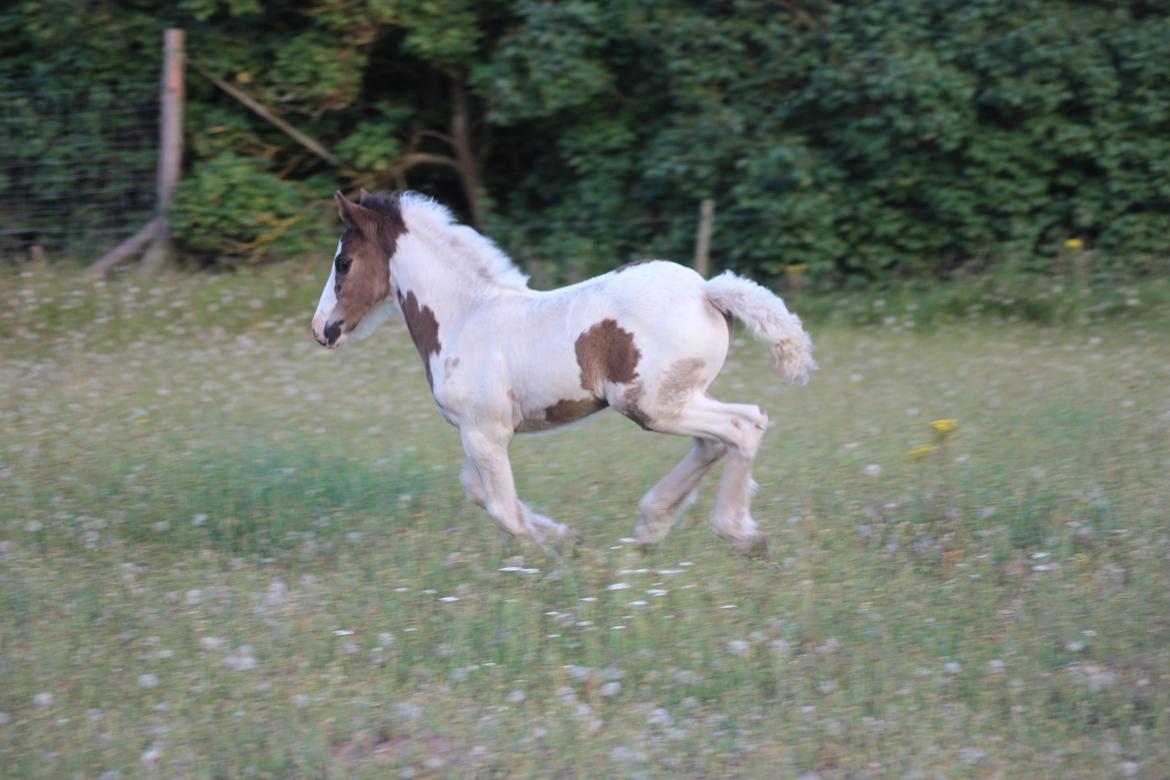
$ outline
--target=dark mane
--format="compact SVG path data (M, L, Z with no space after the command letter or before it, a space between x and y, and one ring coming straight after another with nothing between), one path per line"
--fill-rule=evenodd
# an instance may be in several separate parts
M367 239L375 242L387 257L392 257L396 249L398 237L407 231L401 208L401 194L397 192L386 193L364 193L359 202L360 206L374 214L373 223L358 227L358 232L368 233Z
M376 211L398 215L402 212L400 207L401 194L397 192L382 192L380 193L367 193L359 200L359 205Z

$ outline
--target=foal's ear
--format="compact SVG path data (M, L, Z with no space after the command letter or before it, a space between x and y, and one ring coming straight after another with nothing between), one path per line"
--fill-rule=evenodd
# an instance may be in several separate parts
M342 192L339 190L335 192L335 200L338 206L339 216L342 222L348 227L362 231L364 223L368 222L367 211L365 208L347 199Z
M360 204L366 200L371 194L364 188L360 188L357 202Z

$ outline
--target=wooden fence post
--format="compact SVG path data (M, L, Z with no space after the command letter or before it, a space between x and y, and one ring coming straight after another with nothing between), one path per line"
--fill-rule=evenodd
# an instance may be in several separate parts
M184 94L185 34L183 29L169 28L164 32L164 61L160 94L161 113L160 128L160 145L157 184L157 217L160 222L152 243L142 260L142 272L155 273L169 263L173 255L169 216L170 205L179 179L182 159Z
M694 265L696 271L705 278L710 274L710 260L709 256L710 242L713 225L714 209L714 201L710 198L706 198L701 201L700 216L696 241Z

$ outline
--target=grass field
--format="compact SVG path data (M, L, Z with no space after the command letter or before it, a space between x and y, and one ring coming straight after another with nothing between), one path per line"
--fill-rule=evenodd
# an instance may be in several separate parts
M518 439L512 450L522 497L585 536L574 557L557 561L507 540L461 493L458 435L434 411L419 362L400 324L332 354L313 343L307 325L321 281L287 270L261 277L202 276L92 284L55 277L8 277L0 328L0 767L3 777L421 777L1077 778L1170 776L1170 319L1163 308L1047 328L988 315L923 322L914 305L842 299L811 324L821 369L806 388L781 388L762 350L739 332L716 396L764 404L773 422L758 464L755 515L771 538L772 562L748 561L711 536L706 523L714 482L662 546L645 557L630 543L638 497L687 451L688 442L649 434L611 412L561 434ZM932 430L934 419L958 420L949 437ZM1119 291L1120 309L1143 291Z

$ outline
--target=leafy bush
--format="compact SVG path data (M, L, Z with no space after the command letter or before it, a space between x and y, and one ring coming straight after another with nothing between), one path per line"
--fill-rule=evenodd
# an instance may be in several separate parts
M302 255L319 249L324 235L324 209L312 202L313 190L304 184L286 182L264 171L262 161L224 152L210 160L197 163L179 185L173 208L174 230L178 244L184 250L212 260L227 257L252 261Z
M557 268L561 280L641 256L689 257L699 200L714 197L717 211L712 247L714 263L773 278L799 264L814 282L850 285L857 281L952 275L1012 260L1031 272L1048 272L1068 239L1082 240L1097 266L1139 275L1164 267L1170 220L1170 62L1170 5L1164 0L873 0L864 3L752 0L626 2L510 0L308 0L295 8L240 0L183 0L162 20L123 0L64 14L65 0L24 0L25 13L0 17L0 76L34 74L48 84L92 80L154 82L156 25L186 26L193 61L239 86L332 150L341 163L332 167L198 77L190 80L188 123L195 181L185 185L183 246L200 253L272 257L293 251L307 222L284 223L336 188L408 186L438 196L467 218L486 211L481 222L514 255ZM108 15L123 34L90 42L75 29L109 27Z

